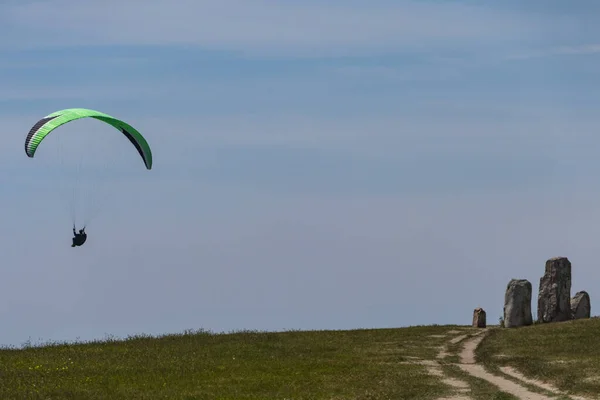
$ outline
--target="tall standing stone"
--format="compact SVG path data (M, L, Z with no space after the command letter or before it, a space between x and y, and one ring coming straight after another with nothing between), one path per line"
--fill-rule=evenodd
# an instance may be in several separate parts
M581 291L576 293L574 297L571 300L571 318L576 319L590 318L591 309L591 305L589 295L586 291Z
M540 281L538 300L538 322L556 322L570 320L571 316L570 292L571 288L571 262L565 257L555 257L546 261L545 272Z
M522 279L512 279L508 284L505 294L504 311L504 327L508 328L531 325L533 323L531 311L532 289L532 285L528 280Z
M486 312L481 308L476 308L473 313L473 317L472 326L478 328L486 328Z

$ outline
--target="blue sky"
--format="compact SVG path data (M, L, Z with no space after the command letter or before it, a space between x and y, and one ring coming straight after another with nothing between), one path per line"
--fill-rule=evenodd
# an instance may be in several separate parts
M505 287L511 278L527 278L533 283L533 310L546 258L565 254L573 261L573 292L587 289L593 304L597 291L590 283L600 278L596 258L600 221L598 171L600 84L600 6L595 2L524 1L283 1L265 0L81 2L72 0L22 1L0 3L0 116L3 126L0 149L4 280L0 280L0 344L19 345L26 340L83 340L140 333L158 334L200 328L222 331L238 329L341 329L439 323L469 324L473 308L484 307L492 324L501 316ZM109 127L95 121L77 121L44 142L34 160L24 156L23 139L36 120L54 111L73 107L93 108L126 120L145 134L154 151L154 169L147 172L134 149ZM100 212L89 226L89 242L82 248L70 249L70 189L79 160L87 177L76 188L92 196L77 205L99 204Z

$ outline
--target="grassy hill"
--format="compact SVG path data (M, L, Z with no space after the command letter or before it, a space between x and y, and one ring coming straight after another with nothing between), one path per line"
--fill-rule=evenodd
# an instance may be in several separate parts
M0 350L0 399L46 398L57 399L168 399L172 400L215 399L434 399L450 392L446 386L427 373L424 366L401 363L413 357L428 359L435 357L436 349L444 339L441 335L454 327L424 326L411 328L340 331L294 331L278 333L242 332L227 334L196 332L158 337L132 337L122 341L91 342L80 344L59 344L21 349Z
M561 390L574 394L598 398L600 394L600 318L594 318L547 324L537 324L516 329L505 329L493 330L480 345L476 352L478 360L490 370L499 371L501 366L512 366L529 378L550 382Z
M0 399L108 399L112 400L153 399L185 400L198 399L392 399L432 400L450 398L486 400L512 400L520 398L502 391L500 387L471 375L459 367L461 346L470 338L476 338L480 330L464 326L419 326L397 329L363 329L344 331L237 332L221 335L202 331L156 337L137 336L125 339L72 344L60 343L16 349L0 349ZM531 378L547 379L564 390L583 394L600 393L600 384L594 379L600 375L600 319L509 329L491 328L475 353L489 371L502 375L502 366L512 365ZM466 397L456 397L461 389Z

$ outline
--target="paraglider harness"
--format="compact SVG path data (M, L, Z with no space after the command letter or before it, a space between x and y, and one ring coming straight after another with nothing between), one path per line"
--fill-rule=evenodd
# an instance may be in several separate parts
M74 236L72 240L72 247L80 246L84 244L87 238L87 234L85 232L85 225L77 234L75 226L73 226L73 232Z

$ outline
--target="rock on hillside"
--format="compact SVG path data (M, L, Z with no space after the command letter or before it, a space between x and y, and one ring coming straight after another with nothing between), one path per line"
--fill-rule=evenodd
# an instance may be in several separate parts
M571 298L570 294L571 286L571 262L565 257L555 257L546 261L545 272L540 281L538 300L538 321L546 323L564 321L571 319Z
M505 294L504 315L504 326L508 328L531 325L533 323L531 311L532 289L532 285L528 280L522 279L512 279L508 284Z
M574 319L590 318L591 310L591 305L589 295L586 291L580 291L572 298L570 303L571 307L571 317Z

